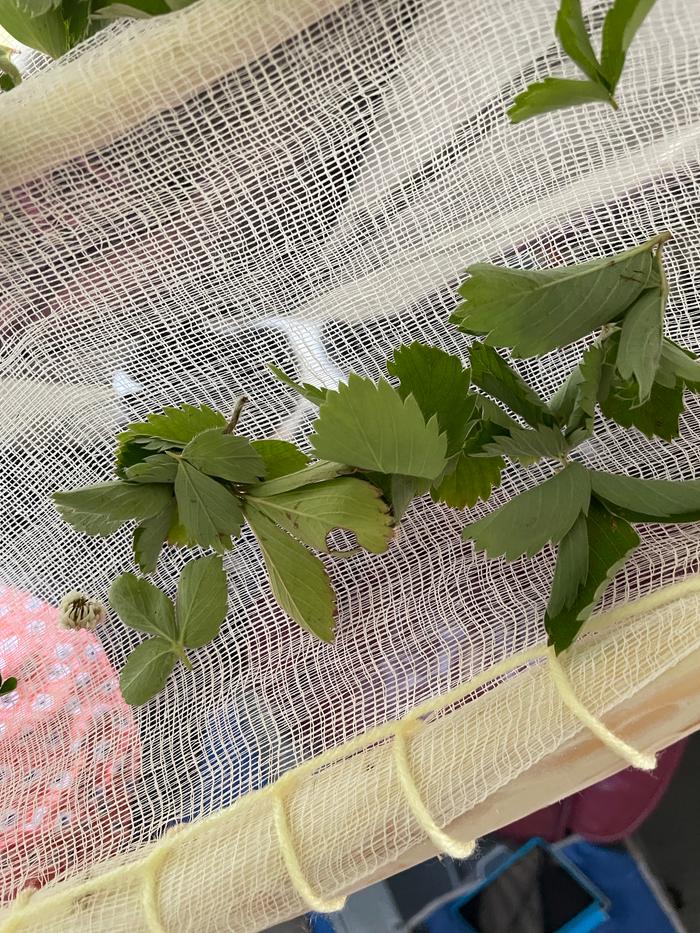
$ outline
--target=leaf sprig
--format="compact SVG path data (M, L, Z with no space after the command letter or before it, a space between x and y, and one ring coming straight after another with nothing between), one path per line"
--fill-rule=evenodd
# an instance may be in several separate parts
M0 25L19 42L53 58L59 58L85 39L92 35L110 20L124 17L131 18L146 18L172 12L189 6L195 0L126 0L120 3L109 0L0 0ZM9 91L21 82L20 73L10 60L10 50L0 46L0 91Z
M565 53L585 75L585 79L568 79L553 76L531 84L516 97L508 113L511 122L517 123L551 111L588 103L603 102L617 109L618 105L614 95L624 67L626 56L635 34L654 5L655 0L615 0L605 17L603 28L600 59L596 56L583 17L580 0L561 0L556 20L555 32Z
M584 467L576 450L594 434L598 412L623 426L668 439L678 436L685 391L700 390L700 361L663 335L668 290L662 254L666 233L618 255L573 266L532 272L478 264L469 268L452 321L474 339L469 348L470 368L440 348L415 343L397 348L386 369L395 384L350 375L336 390L301 386L279 371L282 382L319 406L310 443L316 460L285 440L251 440L235 433L240 406L231 421L207 406L168 408L130 426L119 436L114 481L54 495L58 510L73 527L90 535L110 535L127 522L134 523L133 556L142 573L154 573L163 546L209 548L216 553L185 565L175 605L154 585L127 572L116 580L110 592L110 605L129 627L152 636L131 654L122 673L122 691L129 702L142 703L160 690L179 658L189 667L188 653L215 638L226 612L226 579L221 555L235 546L245 522L257 539L275 597L282 609L303 628L326 642L334 638L336 600L326 569L316 553L348 558L362 549L379 555L388 548L395 526L414 497L429 492L433 500L460 509L488 500L509 460L515 471L545 460L552 475L466 527L462 535L492 558L512 560L555 546L557 557L544 623L551 642L559 652L572 643L611 579L640 543L634 523L700 521L700 480L674 482L614 475ZM592 334L579 362L549 400L541 398L500 351L510 350L513 357L538 357ZM341 551L328 542L338 528L350 533L355 543Z

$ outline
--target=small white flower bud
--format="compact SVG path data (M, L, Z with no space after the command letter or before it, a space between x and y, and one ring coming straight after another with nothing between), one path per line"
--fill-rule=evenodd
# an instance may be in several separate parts
M61 601L59 605L59 626L68 629L83 629L94 630L106 617L105 607L98 601L90 598L85 594L78 591L71 591Z

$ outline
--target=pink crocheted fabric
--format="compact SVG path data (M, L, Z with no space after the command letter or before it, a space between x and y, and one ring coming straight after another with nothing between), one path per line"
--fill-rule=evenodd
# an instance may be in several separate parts
M121 698L116 671L111 666L97 637L88 631L67 631L59 627L57 610L26 593L0 586L0 672L3 678L17 677L17 690L0 698L0 901L10 899L25 886L39 886L82 860L88 848L99 848L103 858L119 850L131 831L129 791L139 760L138 734L132 711Z

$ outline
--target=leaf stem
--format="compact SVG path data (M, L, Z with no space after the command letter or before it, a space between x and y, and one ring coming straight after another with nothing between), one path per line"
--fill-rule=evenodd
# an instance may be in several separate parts
M180 645L175 646L175 652L179 658L183 663L187 669L191 671L193 670L193 666L191 662L186 653L183 645L179 644Z
M223 432L225 434L232 434L235 430L244 406L249 400L246 396L241 396L237 401L230 419L226 427Z

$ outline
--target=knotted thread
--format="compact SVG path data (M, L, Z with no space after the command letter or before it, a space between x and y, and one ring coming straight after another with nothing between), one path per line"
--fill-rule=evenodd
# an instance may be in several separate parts
M553 646L549 646L547 650L547 658L550 674L562 701L577 718L584 725L612 751L632 766L642 770L650 771L656 769L656 755L642 753L624 741L605 726L601 721L588 711L575 694L571 684Z
M306 877L297 853L286 808L286 793L290 784L290 778L283 778L273 786L272 800L273 818L281 853L289 876L294 888L305 903L311 910L320 913L331 913L342 909L346 901L346 897L332 898L326 899L313 888Z
M405 798L416 820L439 852L457 859L468 858L474 851L476 844L473 840L464 843L452 837L437 825L421 797L410 762L408 746L408 738L420 725L420 719L410 716L396 724L396 730L393 742L393 750L395 765Z

